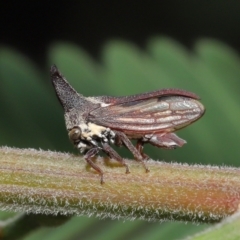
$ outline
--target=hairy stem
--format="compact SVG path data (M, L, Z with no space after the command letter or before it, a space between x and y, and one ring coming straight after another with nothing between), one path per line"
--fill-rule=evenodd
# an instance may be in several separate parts
M18 149L3 147L0 150L0 209L21 212L59 215L94 215L102 218L106 217L128 219L141 219L151 221L176 220L198 222L216 222L238 210L240 199L240 169L236 168L206 166L171 163L152 161L147 162L150 172L146 174L141 164L134 161L127 161L130 167L131 174L125 174L125 168L114 161L97 157L95 163L103 169L105 184L100 185L100 176L84 162L81 156L77 156L49 151L39 151L31 149Z

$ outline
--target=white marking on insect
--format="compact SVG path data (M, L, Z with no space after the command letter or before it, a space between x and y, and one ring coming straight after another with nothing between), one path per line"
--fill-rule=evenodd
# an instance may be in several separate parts
M138 118L136 118L136 117L134 118L119 118L118 121L126 122L131 123L154 123L155 121L155 119Z
M177 115L172 115L174 116L162 117L157 119L156 122L159 123L170 122L181 119L181 116Z
M197 108L198 108L198 106L195 102L191 101L186 101L186 100L184 101L176 102L172 102L171 105L171 109L174 110L183 110L192 109L190 110Z
M176 125L180 125L184 123L186 123L186 119L180 119L182 120L174 121L173 120L173 124Z
M153 106L152 103L152 99L151 101L151 105L148 107L145 106L144 109L141 109L140 112L144 112L155 111L161 111L168 110L169 108L169 103L165 102L166 101L159 102L155 101L157 102L154 104L157 104ZM147 104L145 103L144 103L145 105ZM139 106L138 107L139 109Z
M159 117L157 116L161 117L166 115L167 116L172 114L172 111L171 110L167 110L162 112L157 112L152 115L155 117ZM149 117L151 117L151 115L146 115Z
M185 117L190 120L193 119L197 119L199 115L200 114L190 114Z
M92 145L97 146L98 145L96 141L94 140L92 140L90 141Z
M111 104L101 103L101 107L106 107L110 105Z
M82 142L79 142L77 146L77 147L80 151L82 153L85 151L83 150L90 148L88 145Z
M93 123L87 123L89 124L82 123L84 124L80 124L79 127L80 128L82 132L81 137L81 139L89 141L94 145L97 146L97 142L94 140L93 139L97 137L98 138L102 140L103 142L107 142L109 141L113 143L114 143L115 137L115 133L109 128L104 127Z
M86 99L91 101L93 103L100 104L101 107L106 107L112 104L107 104L98 100L94 97L86 97Z
M80 124L79 126L82 132L82 137L88 140L88 139L92 139L93 136L102 137L102 133L106 131L108 129L102 126L97 125L93 123L87 123L89 124L82 123L84 124Z

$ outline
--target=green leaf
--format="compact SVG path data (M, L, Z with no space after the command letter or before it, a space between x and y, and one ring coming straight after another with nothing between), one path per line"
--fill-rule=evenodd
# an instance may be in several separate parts
M135 46L131 44L117 41L113 41L106 45L103 51L103 61L105 65L106 69L106 78L108 82L109 89L111 90L113 95L131 95L142 92L146 92L158 88L162 88L161 83L161 79L166 79L167 75L159 67L158 69L156 65L151 58L147 54L140 50Z
M229 217L221 223L216 225L213 227L208 229L202 233L198 234L197 235L190 238L187 239L189 240L210 240L208 239L215 240L223 239L226 240L238 240L240 237L239 227L240 225L240 217L239 212L234 215L230 217Z
M70 80L71 85L85 96L89 94L94 95L100 94L104 92L104 82L101 77L101 69L99 65L82 49L72 44L62 43L55 43L50 47L49 52L49 60L50 64L48 65L56 64L66 78Z

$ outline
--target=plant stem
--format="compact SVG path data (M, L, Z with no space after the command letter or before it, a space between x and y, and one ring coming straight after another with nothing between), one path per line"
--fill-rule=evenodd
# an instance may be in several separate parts
M97 157L96 162L104 172L104 184L100 185L100 176L86 164L82 157L55 152L29 149L18 149L3 147L0 150L0 209L19 212L36 213L56 215L85 215L92 216L128 219L141 219L149 221L156 221L173 220L199 222L216 222L238 210L240 198L240 169L236 168L204 166L200 165L192 165L151 161L146 162L151 172L145 173L142 165L134 161L127 161L130 167L131 174L125 174L125 169L114 161Z

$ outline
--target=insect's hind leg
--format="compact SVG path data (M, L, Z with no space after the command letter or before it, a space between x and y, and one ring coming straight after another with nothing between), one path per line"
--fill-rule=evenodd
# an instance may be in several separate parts
M146 172L149 172L149 170L145 164L144 161L143 157L139 151L137 150L129 139L125 134L121 132L115 131L117 139L118 138L118 143L123 143L132 153L137 161L141 162L141 163L143 166Z
M92 148L85 153L84 158L89 165L100 174L100 183L102 184L104 183L103 178L103 172L100 167L95 164L91 159L93 157L99 152L99 148L97 147L93 147L95 148Z
M143 152L144 145L144 141L143 143L142 139L140 139L137 141L136 148L139 152L143 158L145 160L147 160L151 158L146 154Z
M121 163L122 165L126 167L126 172L127 174L130 173L129 168L127 164L121 156L112 148L111 148L109 144L103 142L102 144L103 150L109 157L114 159Z

